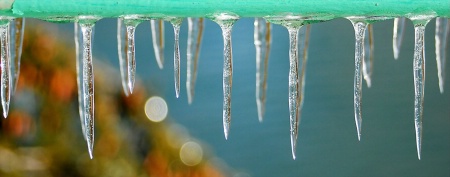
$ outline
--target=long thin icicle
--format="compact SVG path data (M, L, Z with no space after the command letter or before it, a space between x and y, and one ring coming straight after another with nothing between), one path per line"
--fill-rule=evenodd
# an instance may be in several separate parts
M357 130L358 140L360 140L361 136L361 127L362 123L361 108L362 86L362 71L361 67L362 61L364 58L364 38L365 32L367 25L367 23L362 21L363 20L354 20L350 19L354 27L355 33L355 65L354 88L354 105L355 121Z
M298 109L299 105L298 101L300 96L298 91L299 89L298 61L298 34L299 28L288 28L290 45L289 54L290 58L289 59L290 66L289 75L289 105L290 117L291 147L293 158L294 160L296 157L296 146L298 134L298 128L299 114Z
M227 14L220 14L213 17L213 20L218 23L222 30L223 39L224 45L224 51L223 78L223 122L225 139L228 139L229 132L231 121L231 105L232 83L233 69L232 49L231 34L233 25L237 20L239 16Z
M150 20L151 26L152 39L155 56L157 62L160 69L163 69L164 59L164 21L162 20Z
M270 50L271 42L271 23L267 22L262 18L255 18L254 25L254 43L256 50L256 99L258 115L258 119L261 123L263 121L263 117L265 110L266 95L267 85L267 80L268 62Z
M9 110L10 101L11 89L11 63L10 65L11 59L9 41L9 27L10 23L8 18L4 18L0 17L0 23L2 23L0 26L0 46L1 56L0 54L1 60L0 64L1 66L1 99L3 111L3 114L4 118L7 118Z
M193 100L195 91L195 85L196 81L198 64L202 39L204 26L204 19L202 18L188 18L188 30L187 53L187 73L186 86L188 101L189 104L191 104Z
M394 59L398 59L402 42L403 36L403 30L404 32L406 18L396 18L394 19L393 36L393 47Z
M91 160L93 157L94 135L94 77L92 55L92 34L95 22L99 20L94 17L84 16L79 19L78 23L79 23L81 28L83 39L83 63L82 61L83 69L83 87L84 109L84 114L86 129L86 133L88 150Z
M74 37L76 52L76 71L78 98L78 103L79 115L82 129L82 133L85 140L87 140L86 131L86 127L84 115L84 107L83 90L83 85L81 82L83 79L83 74L82 72L83 68L82 62L83 64L83 59L82 55L83 51L82 47L80 46L83 42L83 37L81 31L80 33L79 25L76 21L74 24Z
M174 18L169 21L172 23L174 32L174 71L175 89L176 96L177 98L179 97L180 89L180 60L179 41L179 33L181 24L183 19L181 18Z
M130 94L128 86L128 72L127 74L128 67L127 69L128 61L127 55L128 47L128 36L126 32L126 27L124 23L122 18L118 18L117 23L117 34L118 48L119 68L121 76L121 81L124 93L127 97Z
M306 28L302 28L302 25L290 25L284 25L288 29L289 35L290 46L289 53L289 61L290 65L289 76L289 101L290 123L290 128L291 150L293 158L296 159L296 148L298 136L298 128L300 123L302 106L303 104L303 96L304 90L305 74L307 58L307 54L309 39L310 28L309 24ZM299 64L299 55L302 60Z
M363 73L364 79L366 82L368 88L372 87L371 86L371 78L373 70L374 47L373 27L373 24L369 24L366 29L365 35L365 39L364 43L365 47L364 52L365 52L364 57L364 59L362 63L363 69Z
M427 17L418 17L416 18L411 18L414 24L415 34L414 57L413 65L414 81L415 94L414 109L415 130L416 136L416 142L418 157L419 161L421 158L422 132L423 103L424 97L425 75L425 28L427 24L431 18Z
M11 65L12 71L11 71L13 75L12 74L11 91L11 96L15 92L18 81L18 80L20 73L20 66L22 50L23 37L25 24L25 18L17 18L13 20L12 20L10 24L10 44L11 48L10 50L11 54L11 58L14 62L15 63Z
M439 17L437 18L436 19L435 40L435 48L436 58L438 73L439 84L440 92L443 93L444 91L445 76L446 54L446 49L450 28L450 24L448 19L440 17Z

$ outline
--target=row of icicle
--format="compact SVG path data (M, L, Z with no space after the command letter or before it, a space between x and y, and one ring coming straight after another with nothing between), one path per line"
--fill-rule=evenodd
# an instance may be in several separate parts
M263 121L266 98L268 61L271 44L271 23L283 25L288 30L290 43L289 54L290 58L289 83L289 95L290 129L292 153L294 160L303 99L305 80L305 73L308 54L308 45L311 28L309 24L314 23L294 16L287 16L283 18L255 18L254 27L254 43L256 50L256 99L259 122ZM94 84L92 54L92 34L94 30L94 25L100 18L89 16L81 16L76 19L74 27L76 50L76 64L80 121L82 126L83 135L87 143L89 155L93 159L94 131ZM14 92L18 80L25 22L24 18L0 17L1 71L1 98L4 118L7 117L11 96ZM355 66L354 89L354 102L355 120L358 138L360 140L362 119L361 113L362 77L366 80L367 87L371 86L372 65L374 48L373 29L371 23L389 18L348 17L354 26L355 34ZM144 19L133 16L118 17L117 30L118 50L121 79L124 92L127 96L133 93L136 69L134 38L135 29ZM415 32L414 67L415 107L415 127L418 158L421 159L423 98L425 81L424 34L425 26L434 16L418 16L410 18L414 24ZM225 138L228 138L231 119L232 63L231 33L233 25L239 18L233 15L221 14L212 18L222 29L224 44L223 88L223 122ZM176 17L159 20L150 20L153 44L155 55L159 68L163 69L164 57L164 20L170 21L173 26L175 38L174 47L174 74L176 98L180 93L180 68L179 31L183 18ZM204 18L187 18L188 24L187 61L187 77L186 86L189 105L193 100L196 77L201 44L204 28ZM447 18L436 18L436 30L435 34L436 54L440 91L443 92L444 85L446 45L449 38L450 24ZM394 18L393 44L394 58L398 59L406 18Z

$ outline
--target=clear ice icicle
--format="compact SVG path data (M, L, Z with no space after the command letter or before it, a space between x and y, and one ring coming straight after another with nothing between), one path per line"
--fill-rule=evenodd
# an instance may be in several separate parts
M439 17L437 18L436 19L435 40L435 48L436 58L438 73L439 84L440 92L443 93L444 91L445 74L446 54L446 49L450 28L450 24L448 19L440 17Z
M197 74L197 70L200 52L202 38L203 34L204 24L204 19L202 18L188 18L188 30L187 53L187 73L186 86L188 101L189 104L191 104L193 100L195 91L195 86Z
M405 29L405 22L406 18L396 18L394 19L393 36L393 47L394 59L398 59L402 42L404 27Z
M82 129L82 133L85 140L87 140L86 131L86 127L84 115L84 107L83 90L83 85L81 82L83 79L83 75L82 71L83 71L82 65L83 61L83 56L82 58L83 50L81 46L80 46L83 42L83 37L81 31L80 33L79 25L76 21L74 24L74 37L76 52L76 75L77 85L78 101L78 105L80 121Z
M132 94L134 87L136 71L135 48L135 36L134 38L136 26L142 21L139 19L134 19L134 16L124 16L126 17L121 17L123 21L123 24L119 22L117 23L119 24L121 29L120 30L118 25L118 35L123 35L120 40L120 47L122 51L123 52L119 53L119 57L122 57L125 52L126 59L122 59L120 62L124 60L126 61L127 75L126 77L121 77L127 79L126 86L127 84L128 94ZM126 33L124 36L122 32L123 25L125 25L125 29Z
M119 68L121 76L121 81L124 93L127 97L129 94L128 81L128 76L127 69L128 64L127 60L128 60L127 56L128 46L128 36L126 32L126 27L124 23L122 18L118 18L117 23L117 34L118 48Z
M223 105L223 122L225 139L228 139L229 132L231 121L231 105L232 83L233 68L232 60L233 62L232 55L232 45L231 38L232 28L234 24L239 18L237 15L222 13L212 17L212 20L219 24L222 30L223 39L224 45L224 50L223 55L224 53L223 76L223 98L224 96Z
M181 24L183 19L181 18L174 18L169 20L172 23L174 32L174 71L175 89L176 96L177 98L179 97L180 89L180 60L179 41L179 33Z
M271 23L267 22L262 18L255 18L254 25L254 43L256 51L256 99L258 115L258 119L261 123L263 121L263 117L265 110L266 95L267 85L267 77L268 63L271 41Z
M11 96L14 93L16 88L20 72L20 66L22 50L23 37L25 24L25 19L23 18L16 18L10 22L10 46L11 58L14 62L15 63L11 65L12 80L11 85Z
M94 77L92 55L92 34L95 22L99 19L98 18L89 16L83 16L78 18L78 22L80 25L82 33L83 49L83 59L82 63L83 85L84 113L84 116L86 128L86 134L88 150L91 160L93 157L94 135Z
M421 158L422 132L422 127L423 105L424 96L425 76L425 28L431 17L425 16L421 16L417 17L412 17L411 20L413 21L415 32L414 58L413 62L414 84L415 91L414 112L415 127L416 139L416 144L418 156L419 161Z
M305 78L306 64L307 60L310 28L309 24L317 22L323 20L318 20L318 19L300 16L286 15L288 16L277 17L279 16L266 18L269 22L282 25L287 28L289 35L289 105L289 112L290 132L291 148L292 156L295 161L296 157L296 150L298 134L298 128L300 123L301 117L301 111L303 102L303 98ZM299 62L299 58L303 59ZM306 28L302 26L307 25Z
M364 60L362 61L363 71L364 81L365 79L368 88L372 87L371 86L371 78L373 70L373 64L374 46L373 29L373 25L371 24L369 24L366 29L365 35L365 39L364 43L365 47L364 52L365 52L364 56Z
M162 20L150 20L151 26L152 40L155 56L157 62L160 69L164 68L163 67L164 59L164 21Z
M9 110L11 90L11 80L12 82L11 73L11 58L10 51L9 36L10 38L9 31L10 19L6 17L0 17L0 48L1 54L0 54L1 76L1 99L3 111L3 114L4 118L7 118Z
M349 18L353 25L355 32L355 65L354 88L354 107L355 121L357 130L358 140L360 140L361 134L361 129L362 119L361 112L362 82L362 68L361 70L362 61L364 58L364 39L365 31L367 26L367 22L365 22L362 20L358 18Z

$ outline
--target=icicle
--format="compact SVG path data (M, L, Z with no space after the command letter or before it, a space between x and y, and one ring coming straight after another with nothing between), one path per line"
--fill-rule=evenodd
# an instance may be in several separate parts
M414 17L409 18L413 21L415 32L414 59L413 64L414 81L415 93L414 111L415 123L416 143L418 156L419 161L421 158L422 132L422 127L423 105L424 94L425 78L425 35L425 28L431 17L427 16L420 16Z
M132 94L134 87L136 71L135 50L135 27L143 21L137 17L133 15L131 16L127 16L121 17L125 26L126 30L126 35L122 36L125 37L121 42L121 43L126 42L122 45L122 43L120 48L124 50L121 52L121 56L126 54L126 57L125 62L126 60L127 76L125 77L121 77L127 79L126 86L127 84L128 94ZM122 28L118 31L118 35L122 34L121 32ZM124 26L118 22L118 25Z
M371 77L373 70L373 63L374 47L373 28L372 24L369 24L367 27L365 34L365 39L364 46L365 44L364 55L364 60L362 61L363 71L363 75L366 82L368 88L372 87L371 86Z
M174 45L174 71L175 87L175 91L177 99L179 97L180 89L180 60L179 41L179 33L181 24L183 19L181 18L173 18L169 20L172 23L174 32L174 40L175 38Z
M361 105L362 89L361 84L362 86L362 76L361 78L362 72L361 65L364 58L364 39L365 31L367 26L367 22L365 22L360 18L349 18L349 19L352 23L354 27L355 33L355 65L354 88L354 109L356 126L357 130L358 140L360 140L361 132L361 125L362 121L361 112Z
M296 157L296 148L298 133L298 126L300 115L298 111L299 105L299 99L300 95L298 91L300 85L298 70L298 32L301 26L296 27L288 27L289 35L290 47L289 52L290 60L289 58L290 63L289 78L289 101L290 121L291 143L291 147L293 158L294 160Z
M309 41L310 25L303 29L303 25L326 20L327 19L320 19L313 17L308 17L288 15L280 17L279 16L271 17L266 18L269 22L282 25L287 28L289 35L290 48L289 51L289 61L290 65L289 74L289 96L290 128L291 150L293 159L296 159L296 149L298 133L298 128L300 123L301 117L301 111L303 103L303 96L305 81L305 76L307 57L307 53ZM299 64L299 56L300 56L302 60Z
M440 92L443 93L444 91L445 74L446 54L446 49L450 28L450 24L448 19L440 17L439 17L437 18L436 19L435 40L435 49L437 66L438 72L439 84Z
M163 69L164 57L164 21L162 20L150 20L151 25L152 39L155 56L157 62L160 69Z
M78 103L79 115L82 129L82 133L85 140L87 140L86 131L86 127L84 115L84 108L83 89L84 91L83 85L81 82L83 79L82 67L83 59L82 55L83 51L82 47L79 45L83 43L83 38L82 34L79 29L79 25L76 21L74 24L74 37L76 52L76 71L78 98Z
M302 59L302 61L300 64L299 69L300 67L299 76L299 85L300 83L299 90L300 88L299 93L300 94L299 101L299 117L301 117L301 112L304 100L304 92L306 71L306 67L308 56L309 40L311 29L311 25L309 24L304 27L300 28L299 33L299 55ZM299 121L298 124L300 123Z
M191 104L193 100L194 96L196 79L197 75L197 70L201 44L203 33L204 23L204 19L202 18L188 18L188 31L187 54L187 72L186 87L187 91L188 103Z
M117 23L117 32L118 50L119 64L119 68L121 76L121 81L124 93L127 97L129 94L128 81L128 72L127 74L128 66L128 60L127 56L128 46L128 36L126 32L126 27L124 23L122 18L118 18Z
M10 19L7 17L0 17L0 38L1 64L1 99L3 111L3 114L4 118L7 118L9 110L10 99L11 91L11 84L12 80L11 75L11 59L9 39L10 36L9 31Z
M13 20L12 19L10 26L10 36L11 34L10 42L11 50L10 48L11 55L11 59L13 59L15 63L11 65L12 71L11 71L13 75L12 74L11 91L11 96L15 92L20 72L20 66L22 50L23 37L25 24L25 19L23 18L17 18Z
M405 22L406 18L395 18L394 20L393 37L393 47L394 59L398 59L402 42L404 27L405 29Z
M265 110L266 95L267 85L267 77L268 63L271 41L271 23L267 22L262 18L255 18L254 27L255 25L254 34L254 43L256 50L256 99L258 114L258 119L261 123L263 121L263 117Z
M92 55L92 34L95 22L99 19L91 16L82 16L77 20L81 27L83 42L83 60L82 64L83 84L84 113L86 129L87 144L89 153L91 160L93 157L94 135L94 77Z
M231 121L231 105L232 83L232 76L233 72L232 67L232 49L231 36L232 28L234 24L239 18L237 15L222 13L212 17L212 20L219 24L222 30L223 39L224 45L224 55L223 78L223 98L224 96L223 105L223 122L225 139L228 139L229 132Z

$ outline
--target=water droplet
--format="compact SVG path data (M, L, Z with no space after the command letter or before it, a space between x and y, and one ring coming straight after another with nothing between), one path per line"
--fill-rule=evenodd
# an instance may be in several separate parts
M83 80L82 65L83 59L82 55L83 51L82 47L79 45L83 43L83 39L82 32L81 34L79 24L75 22L74 25L74 37L76 52L76 74L78 99L78 103L79 115L82 129L82 133L85 140L87 140L86 132L86 128L84 114L84 109L83 88L83 84L80 82Z
M127 54L128 48L128 36L126 33L126 27L124 23L122 18L118 18L117 25L118 34L117 32L118 49L119 67L119 68L121 76L121 81L124 93L127 97L129 94L128 81L128 73L127 75L128 66L127 68L128 62Z
M361 88L362 82L362 71L361 67L362 61L364 58L364 39L365 31L367 26L367 22L364 21L359 18L350 18L348 19L352 22L355 32L355 65L354 88L354 105L355 121L357 130L358 140L360 140L361 134L361 122L362 124L361 108L362 86Z
M425 76L425 28L431 17L423 16L415 17L411 18L412 22L413 21L415 32L414 59L413 63L414 83L415 92L414 111L415 130L416 138L416 142L418 157L419 161L421 158L422 132L423 103L424 96Z
M152 39L155 56L157 62L160 69L164 68L163 67L164 59L164 21L162 20L150 20L151 26Z
M364 52L365 52L364 56L364 60L362 61L363 71L364 81L365 79L368 88L372 87L371 86L371 78L373 70L374 47L373 29L373 25L371 24L369 24L366 29L365 36L364 44L365 46Z
M10 19L8 18L0 17L0 20L2 24L0 26L0 46L1 56L0 54L1 60L1 99L3 111L3 114L4 118L7 118L9 110L10 101L11 87L11 63L10 65L11 59L10 49L9 38L10 36L9 31Z
M265 110L266 95L267 85L267 80L268 62L271 43L271 23L267 22L262 18L255 18L254 27L254 43L256 50L256 99L258 115L258 119L261 123L263 121L263 117Z
M223 118L224 134L226 139L228 139L229 132L231 121L231 105L232 83L232 77L233 73L232 66L233 68L232 59L232 49L231 34L234 23L240 18L236 15L224 13L216 15L212 17L212 20L219 24L222 30L223 39L224 45L224 54L223 77L223 98L224 96L223 105Z
M204 26L204 19L202 18L188 18L188 31L187 54L187 72L186 87L187 91L188 103L191 104L193 100L194 96L197 73L198 64L202 39Z
M13 65L11 65L12 71L11 71L13 74L11 78L12 78L11 87L12 85L11 92L12 90L11 96L15 92L18 81L18 80L20 73L20 66L22 50L23 37L25 24L25 19L23 18L17 18L13 20L12 20L10 24L10 36L11 34L10 42L11 50L10 48L11 55L11 59L15 60Z
M435 40L435 48L436 58L438 73L439 84L440 92L443 93L444 91L445 74L446 56L447 50L446 52L447 41L449 40L450 24L449 20L445 18L441 18L440 17L436 18Z
M395 18L394 20L393 37L393 48L394 58L397 59L399 55L402 42L403 36L403 30L404 32L406 18Z
M83 59L82 63L83 85L84 111L84 115L86 128L86 133L88 150L91 160L93 157L94 135L94 77L92 55L92 34L95 22L99 19L91 16L79 16L78 22L80 25L82 33L83 49Z
M177 98L179 97L180 89L180 60L179 41L179 33L181 24L183 19L181 18L172 18L168 21L170 21L173 27L174 33L174 70L175 90L176 96Z

